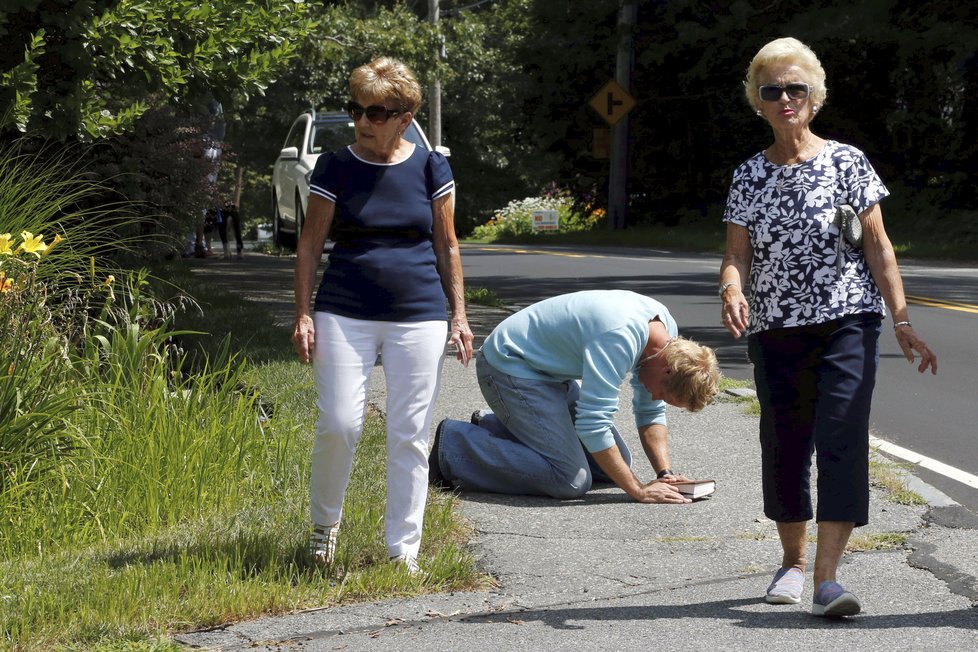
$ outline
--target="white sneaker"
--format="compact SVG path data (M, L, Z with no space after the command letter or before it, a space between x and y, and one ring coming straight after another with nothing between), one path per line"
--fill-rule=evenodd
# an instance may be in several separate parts
M393 556L389 558L390 562L403 566L408 573L413 576L422 576L426 574L420 566L417 560L417 558L411 555L403 554L401 555Z
M338 521L336 524L330 526L314 525L313 529L310 535L308 550L314 564L321 566L331 566L334 560L336 546L340 525Z

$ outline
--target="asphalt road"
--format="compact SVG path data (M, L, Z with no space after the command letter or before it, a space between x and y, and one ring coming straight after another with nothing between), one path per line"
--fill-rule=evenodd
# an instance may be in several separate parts
M907 294L911 299L910 315L917 330L939 354L939 374L922 376L906 361L887 328L881 340L881 359L872 419L875 436L978 477L978 393L974 377L978 367L978 267L925 264L900 261ZM463 247L463 263L467 284L493 288L507 303L518 308L555 294L587 289L628 289L660 299L670 308L685 335L715 348L725 374L735 378L751 378L744 340L734 340L719 324L719 302L716 293L720 256L639 249L612 249L475 245ZM978 514L978 484L973 486L921 468L918 475Z

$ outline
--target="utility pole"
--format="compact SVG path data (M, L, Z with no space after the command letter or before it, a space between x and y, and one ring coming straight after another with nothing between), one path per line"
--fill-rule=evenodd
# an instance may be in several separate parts
M627 184L629 152L629 119L627 113L611 127L611 147L609 173L608 212L607 224L609 229L621 229L625 227L628 207ZM627 93L631 93L631 76L633 64L633 30L636 23L637 6L634 0L623 0L620 10L618 25L620 32L616 63L616 81Z
M441 94L440 81L437 75L437 64L441 58L443 46L439 33L437 48L435 53L436 71L431 83L429 91L429 124L428 135L432 147L441 146ZM428 0L428 21L437 31L439 16L439 0Z

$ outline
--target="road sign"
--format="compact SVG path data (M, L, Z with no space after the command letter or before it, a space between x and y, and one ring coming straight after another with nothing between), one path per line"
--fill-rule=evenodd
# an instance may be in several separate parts
M611 125L615 124L635 106L635 100L622 86L612 79L607 82L591 99L589 105Z

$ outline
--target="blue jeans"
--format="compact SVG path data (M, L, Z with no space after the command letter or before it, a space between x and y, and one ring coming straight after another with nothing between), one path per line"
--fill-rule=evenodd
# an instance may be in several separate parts
M882 318L876 314L850 316L815 325L770 330L748 336L748 353L754 365L755 383L761 408L760 435L762 458L762 483L765 515L778 522L809 521L813 515L810 482L811 457L814 451L818 470L816 520L853 522L858 526L867 524L869 511L868 440L870 410L878 363L878 345Z
M576 381L543 381L513 377L492 367L479 352L476 362L476 371L482 393L492 411L485 415L478 426L463 421L445 420L440 434L438 460L443 476L458 489L508 494L541 495L564 499L580 497L590 489L593 481L610 482L584 448L574 426L579 387ZM630 465L631 455L619 432L612 426L613 435L625 462Z

